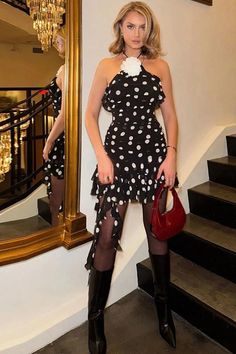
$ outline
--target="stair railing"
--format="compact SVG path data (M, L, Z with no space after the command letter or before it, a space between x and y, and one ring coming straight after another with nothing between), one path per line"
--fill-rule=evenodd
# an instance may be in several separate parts
M16 103L5 106L0 112L0 210L9 206L30 194L36 188L41 184L44 176L43 169L44 162L42 155L43 147L54 120L53 116L52 101L48 92L48 86L42 89L30 88L0 88L0 91L25 91L26 98Z
M26 3L26 0L4 0L4 2L28 14L29 14L29 9Z

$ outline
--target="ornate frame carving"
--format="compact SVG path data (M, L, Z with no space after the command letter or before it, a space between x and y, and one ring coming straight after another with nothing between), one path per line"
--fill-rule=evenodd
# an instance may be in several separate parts
M66 139L65 152L67 157L65 167L65 193L66 197L65 200L64 215L61 221L61 225L57 227L51 228L26 236L4 241L0 241L0 265L7 264L27 259L60 246L63 246L68 249L84 243L91 240L93 236L86 230L86 216L79 211L79 205L78 201L80 196L79 184L80 180L81 123L80 104L81 97L80 92L81 73L80 69L81 65L81 34L82 12L82 0L71 0L67 2L67 17L70 21L66 21L68 44L66 59L66 78L65 85L67 94L66 101Z

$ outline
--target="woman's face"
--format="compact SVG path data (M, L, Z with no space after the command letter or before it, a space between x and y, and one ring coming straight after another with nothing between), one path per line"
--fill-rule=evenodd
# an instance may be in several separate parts
M146 26L145 24L145 20L144 16L135 11L130 11L125 17L121 26L121 31L123 34L123 36L126 48L136 49L140 49L142 48L145 35Z
M64 38L59 35L57 35L55 43L57 49L59 53L60 54L64 54L65 50L65 43Z

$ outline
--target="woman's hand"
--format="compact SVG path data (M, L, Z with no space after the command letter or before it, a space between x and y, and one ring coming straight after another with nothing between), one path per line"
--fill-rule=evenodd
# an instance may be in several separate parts
M46 162L49 158L49 154L51 151L53 147L54 143L55 142L52 142L48 140L47 140L43 150L43 157Z
M156 179L158 179L160 178L162 174L164 174L165 180L165 187L169 187L169 189L173 188L175 184L176 174L176 159L175 155L168 155L167 153L167 156L160 166L158 170L157 176Z
M112 184L114 180L114 168L113 164L111 160L107 155L108 154L103 154L98 160L98 174L99 182L102 184Z

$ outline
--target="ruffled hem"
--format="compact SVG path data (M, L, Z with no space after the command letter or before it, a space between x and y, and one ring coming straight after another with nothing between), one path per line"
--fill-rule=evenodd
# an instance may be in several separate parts
M99 236L102 223L106 218L107 211L111 211L111 215L114 219L112 234L113 244L114 242L114 248L117 250L121 250L121 248L119 244L119 240L121 235L122 227L122 222L118 209L117 203L112 201L107 201L108 198L105 195L101 205L99 199L95 205L95 210L97 211L97 215L94 232L94 239L88 255L87 260L85 267L89 271L93 265L93 261L96 248L96 246Z
M156 189L164 182L164 178L157 180L144 175L143 176L139 173L136 178L140 179L140 186L132 182L132 176L130 180L123 177L115 177L115 182L112 184L100 184L98 178L97 167L92 177L93 184L92 187L91 194L97 196L97 201L95 205L95 210L97 211L97 215L94 232L94 239L88 255L85 267L89 271L93 265L93 261L98 240L102 223L102 221L106 219L107 212L110 211L112 216L114 219L112 234L112 238L114 242L114 248L117 250L122 250L119 244L122 228L122 220L119 213L118 206L133 201L137 201L141 203L148 203L153 202Z
M135 173L134 172L126 176L124 172L121 177L120 173L115 174L114 180L114 184L101 184L98 179L98 174L97 167L92 177L92 184L91 195L94 195L98 197L102 197L105 195L107 196L108 202L114 202L120 205L126 202L133 201L137 201L143 203L148 203L153 201L155 192L158 187L164 182L164 175L159 180L155 179L157 173L158 167L154 166L149 169L153 171L153 176L145 174L145 170L142 172L139 171Z
M65 158L64 153L64 147L65 137L63 132L56 140L52 150L49 155L49 159L45 162L44 169L45 174L44 181L47 187L47 193L49 197L52 193L51 182L51 176L55 176L59 179L64 179L64 162Z

